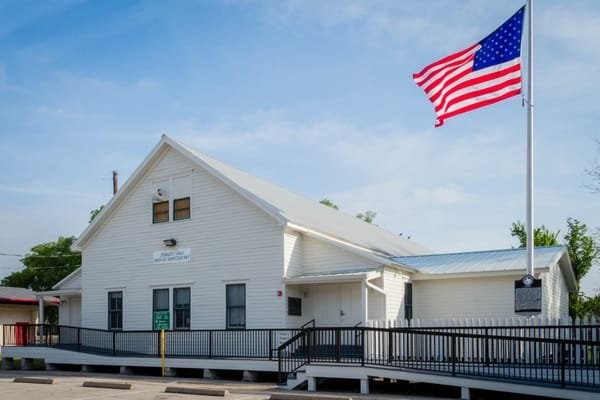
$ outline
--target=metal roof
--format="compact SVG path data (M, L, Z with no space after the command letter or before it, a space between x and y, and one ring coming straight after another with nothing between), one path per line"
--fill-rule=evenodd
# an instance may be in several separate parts
M524 271L526 267L526 261L527 253L525 248L510 249L442 254L437 254L417 256L394 257L393 261L405 266L412 268L423 274L443 274L466 273L493 272L519 270ZM556 264L567 250L565 246L552 246L548 247L539 247L535 249L535 257L534 264L536 268L549 268Z
M34 305L38 304L38 299L35 292L29 289L23 288L14 287L0 286L0 303L7 304L29 304ZM57 298L48 296L44 296L44 301L48 303L56 304L60 304L60 300Z
M369 280L381 276L381 268L371 268L373 267L357 270L343 271L319 274L308 274L292 277L287 277L283 279L286 284L304 284L327 283L337 283L345 281L346 282L361 281L365 279Z
M309 199L210 157L184 144L170 138L164 137L171 143L175 143L190 152L199 160L214 169L221 178L225 178L264 205L264 207L273 211L287 221L351 243L388 256L424 254L430 252L427 248L418 243L385 230L375 225L367 223L341 211L325 206L314 200Z

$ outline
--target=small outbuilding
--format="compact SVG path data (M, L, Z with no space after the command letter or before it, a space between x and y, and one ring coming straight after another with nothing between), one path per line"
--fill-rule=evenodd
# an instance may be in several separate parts
M39 322L39 316L40 298L44 305L53 305L57 306L61 303L59 299L51 296L39 296L34 291L24 288L0 286L0 343L3 343L3 325L8 324L34 324Z

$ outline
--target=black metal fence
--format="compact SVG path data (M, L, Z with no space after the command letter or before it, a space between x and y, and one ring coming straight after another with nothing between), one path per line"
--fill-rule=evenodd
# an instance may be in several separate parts
M565 387L577 387L600 391L600 325L581 325L573 326L483 327L439 328L307 328L280 346L278 352L280 379L285 380L287 375L294 372L306 364L323 363L347 363L425 371L458 376L482 377L515 381L528 381Z
M160 331L112 331L68 326L39 324L40 325L4 325L3 346L41 346L56 347L68 350L113 356L161 357L160 344ZM273 359L277 354L277 349L280 344L301 330L284 329L248 329L244 330L191 330L181 331L173 330L165 331L165 356L173 358L218 358Z
M380 328L366 327L320 328L312 326L294 330L286 329L210 330L165 331L165 356L172 358L222 358L278 360L281 381L304 365L319 363L362 365L430 372L452 375L537 383L600 391L600 325L580 324L551 326L523 326ZM114 331L55 325L4 325L3 346L47 346L88 353L125 357L160 357L160 331Z

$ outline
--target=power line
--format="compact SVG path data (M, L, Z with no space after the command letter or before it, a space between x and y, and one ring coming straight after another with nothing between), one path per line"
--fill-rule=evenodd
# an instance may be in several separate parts
M72 254L56 255L32 255L34 254L26 255L18 254L0 253L0 256L12 256L17 257L38 258L52 258L73 257L80 257L81 253Z

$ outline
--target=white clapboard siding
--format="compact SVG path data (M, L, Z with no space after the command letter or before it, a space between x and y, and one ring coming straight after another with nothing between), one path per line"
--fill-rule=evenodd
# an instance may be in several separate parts
M302 234L288 229L286 229L284 233L284 273L286 277L295 277L302 274L302 245L303 239Z
M404 273L395 269L385 268L383 277L384 281L384 288L386 292L386 319L393 320L404 318L404 300L405 284L409 279L406 273Z
M227 186L175 151L168 150L83 249L83 274L82 323L84 327L107 328L107 292L111 290L124 290L124 330L151 329L152 289L160 287L191 287L191 328L225 328L225 284L230 283L246 283L246 315L248 328L279 327L285 322L282 317L285 307L283 296L277 296L277 291L282 289L283 263L283 228L273 219ZM152 183L160 179L191 173L191 219L157 224L152 223ZM191 248L191 261L168 264L153 264L153 252L166 249L162 240L175 237L178 248Z
M385 319L385 305L386 297L380 292L371 288L368 288L368 319ZM383 276L375 279L368 281L375 286L383 289Z
M302 243L303 253L302 257L303 263L303 274L311 274L330 273L342 271L359 270L364 270L365 268L381 266L377 262L361 257L348 251L322 241L304 235Z
M542 284L542 300L543 314L550 318L563 318L568 316L568 290L560 269L558 265L554 265L549 272L541 274Z
M456 317L464 318L475 317L502 317L514 314L514 280L519 277L505 276L495 277L491 276L483 278L462 278L427 280L418 280L413 282L413 316L418 318L429 319Z

